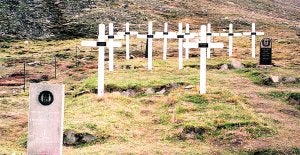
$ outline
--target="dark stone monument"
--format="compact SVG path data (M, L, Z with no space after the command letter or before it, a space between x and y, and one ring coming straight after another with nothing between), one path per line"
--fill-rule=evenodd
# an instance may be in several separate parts
M272 65L272 40L269 38L265 38L261 40L260 47L260 54L259 65Z

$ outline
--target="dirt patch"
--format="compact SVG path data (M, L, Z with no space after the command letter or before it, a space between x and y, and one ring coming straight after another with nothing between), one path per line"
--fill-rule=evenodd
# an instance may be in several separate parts
M300 114L299 111L298 111L291 109L283 109L279 110L279 111L285 114L299 118L300 118Z
M197 139L202 140L204 139L204 134L209 130L203 127L189 126L185 126L182 131L178 136L179 140L188 140L193 139L193 140Z

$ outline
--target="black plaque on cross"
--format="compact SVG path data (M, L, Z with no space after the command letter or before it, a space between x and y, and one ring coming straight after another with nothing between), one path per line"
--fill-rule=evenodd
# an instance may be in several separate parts
M259 65L272 65L272 39L270 38L265 38L261 40L260 45L260 54Z

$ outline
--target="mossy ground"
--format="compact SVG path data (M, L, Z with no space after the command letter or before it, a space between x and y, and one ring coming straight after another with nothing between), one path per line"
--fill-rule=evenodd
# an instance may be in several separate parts
M158 40L154 48L154 66L152 71L147 70L146 59L139 57L143 54L144 45L133 38L132 51L140 56L125 62L123 49L116 49L115 72L105 72L105 86L113 86L122 90L133 88L139 89L154 88L173 83L186 83L166 94L147 94L131 97L123 95L119 92L106 92L103 98L98 98L94 91L97 87L97 49L79 48L78 53L78 66L76 66L76 47L80 42L80 38L75 40L53 41L32 41L26 48L22 41L0 43L8 47L2 50L0 62L4 65L9 63L14 64L1 70L1 75L6 76L16 71L22 70L22 59L28 62L41 61L42 65L28 67L27 70L34 74L47 74L51 75L50 83L61 83L66 85L66 91L64 129L92 133L104 139L92 145L86 145L79 147L64 147L64 154L187 154L251 154L257 150L261 150L272 153L276 150L287 152L299 152L299 129L300 121L297 115L291 115L281 111L294 110L293 114L300 112L296 107L286 104L285 97L286 92L299 92L299 84L270 86L259 85L261 75L276 75L297 77L300 68L296 64L297 58L289 57L291 61L286 63L287 57L278 50L284 47L284 43L280 41L275 50L275 63L281 66L268 69L260 69L251 67L257 64L258 58L251 60L248 47L250 43L237 39L236 51L241 51L234 57L250 68L224 71L216 69L220 64L232 62L226 55L226 50L215 50L212 59L208 60L208 66L212 66L207 72L207 95L199 95L199 68L190 66L199 66L199 57L194 57L183 62L186 67L182 70L178 70L178 60L176 54L176 42L170 42L171 47L167 62L161 60L161 45ZM28 112L28 92L22 92L21 87L1 87L0 110L0 135L0 153L25 153L24 143L26 142ZM58 70L57 79L54 78L53 59L54 54L58 57ZM130 65L137 69L125 69L121 67ZM85 94L75 97L78 92L86 91ZM186 85L194 86L189 89L184 89ZM191 51L197 54L198 50Z

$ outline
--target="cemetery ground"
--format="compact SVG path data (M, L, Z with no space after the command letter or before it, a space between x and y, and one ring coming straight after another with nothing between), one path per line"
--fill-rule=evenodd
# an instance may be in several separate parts
M199 50L192 50L190 60L184 60L184 70L178 70L177 41L170 41L167 62L162 61L162 41L154 41L154 65L152 71L148 71L146 58L142 58L145 47L145 42L133 38L131 48L134 59L126 61L124 47L116 50L115 72L109 72L106 68L105 77L105 86L106 92L104 98L98 98L96 93L97 83L97 49L79 47L76 64L76 48L82 39L67 40L31 41L26 45L21 41L9 41L1 42L0 98L0 154L25 154L26 139L28 127L28 82L46 81L65 84L66 88L64 131L72 130L81 133L89 133L97 136L97 140L91 143L74 146L64 146L63 154L110 154L114 153L127 154L254 154L258 153L277 154L300 154L300 108L299 101L300 91L299 72L300 68L299 49L299 38L294 34L286 32L274 37L273 58L274 67L268 68L257 68L258 58L251 59L250 40L245 38L234 39L234 58L229 58L225 49L217 49L208 61L207 82L207 95L199 95ZM238 60L244 64L244 68L234 69L229 65L230 69L220 70L222 64L231 64L232 59ZM23 64L26 60L27 84L26 92L22 91ZM54 59L57 55L57 78L55 79ZM271 76L279 76L280 80L277 84L271 81ZM222 38L216 41L228 41L226 37Z

